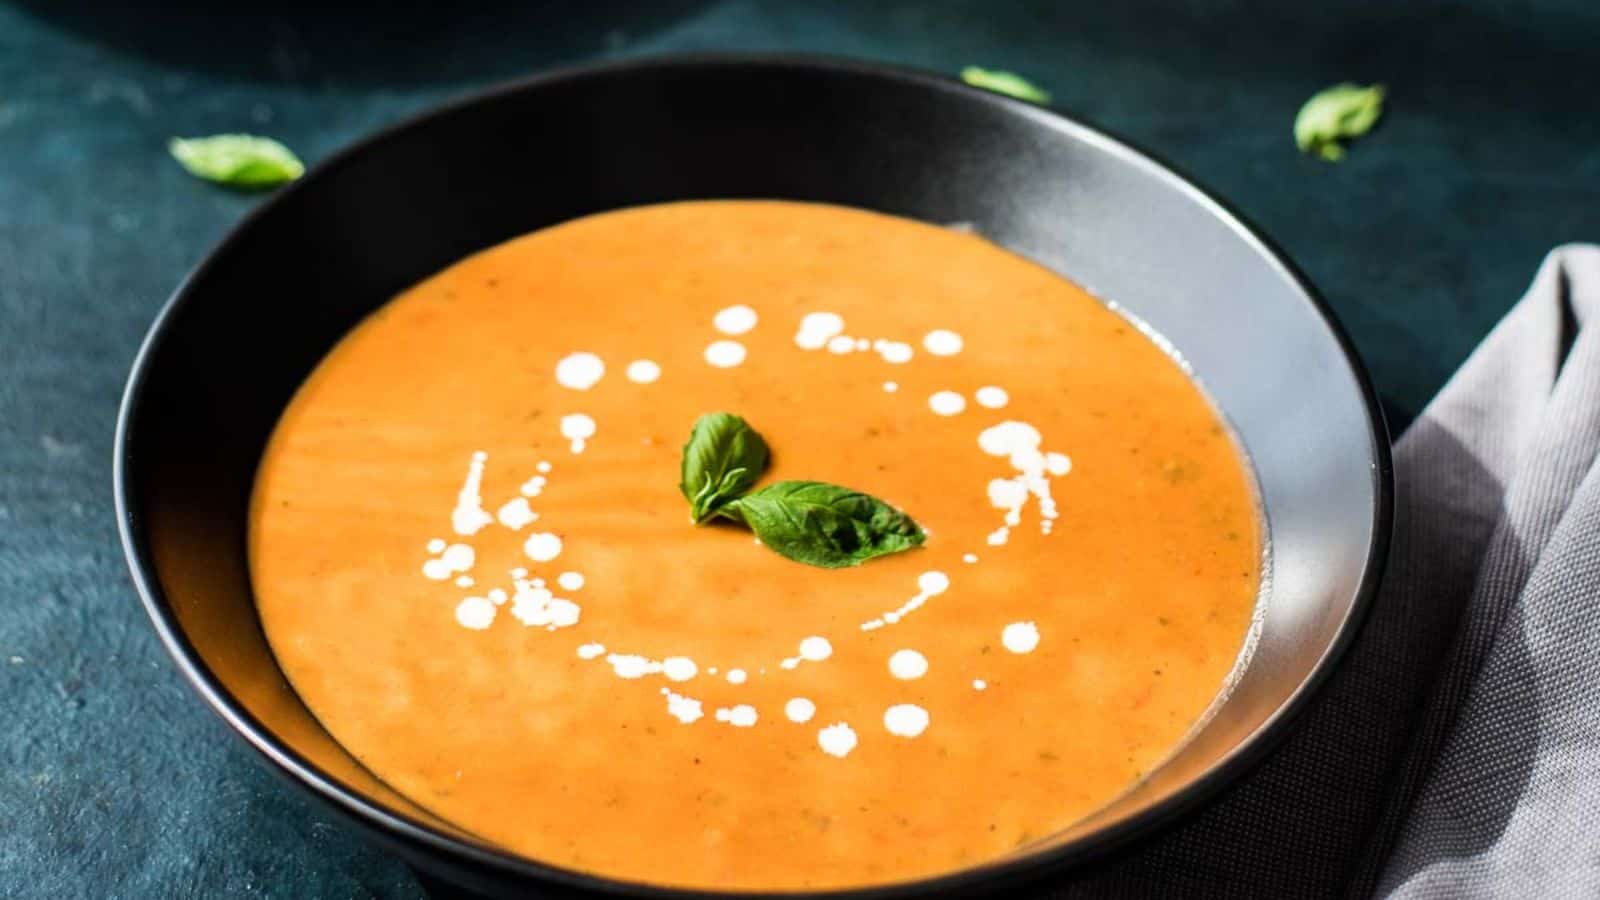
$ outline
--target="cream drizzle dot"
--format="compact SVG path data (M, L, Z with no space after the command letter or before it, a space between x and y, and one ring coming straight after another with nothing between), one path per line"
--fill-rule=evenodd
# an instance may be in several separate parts
M593 387L604 376L605 366L600 357L590 352L575 352L561 359L556 366L555 375L559 384L570 389L585 391Z
M914 738L922 734L928 726L930 719L926 710L916 704L897 704L890 707L885 711L883 719L885 727L891 734L901 737Z
M704 353L705 361L711 366L719 368L731 368L739 365L746 359L746 348L738 342L730 340L719 340L709 344Z
M539 532L530 535L524 544L524 552L528 557L536 562L549 562L559 556L563 546L561 538L557 535L547 532Z
M463 599L456 608L456 616L458 623L464 627L474 630L485 630L492 624L497 612L494 604L484 597L473 596Z
M962 395L954 391L942 390L931 395L928 402L931 410L936 414L943 416L953 416L962 412L965 408L965 400Z
M662 671L666 678L672 681L679 682L686 681L694 678L698 670L697 666L693 660L682 656L668 657L662 661Z
M838 758L845 758L857 745L857 737L855 732L847 723L839 722L820 729L818 735L818 744L825 753Z
M811 700L801 697L789 699L785 705L785 715L790 721L801 724L811 721L815 713L815 705Z
M799 656L806 660L815 662L825 660L832 655L832 645L826 638L818 636L809 636L801 641L799 645Z
M606 649L601 643L587 643L580 646L577 650L577 654L581 659L590 660L597 658L604 654Z
M892 654L888 662L888 669L894 677L903 680L914 680L922 677L927 673L929 666L926 657L918 651L911 649L901 649Z
M963 557L963 561L968 564L975 564L979 561L979 557L973 553L966 553Z
M831 353L839 355L849 354L856 349L856 345L855 340L846 335L839 335L830 339L827 344L827 350Z
M581 573L573 571L567 571L560 574L557 579L558 585L565 590L572 591L576 591L582 589L586 582L585 578Z
M901 342L884 340L875 345L875 349L886 362L897 365L909 362L914 356L912 345Z
M446 541L440 538L434 538L429 541L426 546L427 552L437 554L443 551L447 546Z
M979 388L975 393L975 399L978 404L986 408L995 409L1003 408L1009 401L1009 397L1005 389L995 386L985 386Z
M740 335L750 331L755 327L758 321L758 316L755 310L748 306L740 304L727 307L716 313L713 319L713 325L720 332L730 335Z
M640 384L650 384L655 382L660 378L661 370L660 365L648 359L640 359L630 362L626 369L626 377L632 382Z
M982 691L986 690L988 686L986 681L982 679L975 679L972 683L973 690Z
M461 572L469 569L475 564L475 553L472 547L465 544L457 543L447 547L442 556L443 561L454 571Z
M462 588L470 588L475 585L475 581L471 576L465 575L461 575L455 579L455 586Z
M1007 624L1002 631L1001 640L1007 650L1016 654L1025 654L1034 650L1040 642L1040 636L1036 623L1029 621Z
M938 329L928 333L923 340L923 346L930 353L937 356L950 356L959 353L963 347L963 339L953 331Z
M498 588L489 590L488 597L494 605L499 606L503 605L507 602L508 596L505 590Z
M537 471L542 474L547 474L552 470L552 465L550 462L541 460L537 463L536 468Z
M753 727L758 720L758 714L755 708L746 704L741 704L730 708L718 708L714 714L717 721L727 723L736 727Z
M596 423L590 416L580 413L563 416L560 424L561 434L570 441L570 448L573 453L582 453L588 440L593 437L596 432Z
M796 344L804 350L820 350L834 337L842 333L844 326L843 318L831 312L812 312L803 317L795 337Z
M747 680L748 676L745 670L737 668L728 671L725 677L728 682L734 684L744 684Z
M680 695L667 688L662 688L661 693L667 700L668 713L683 724L691 724L703 716L703 706L700 700Z
M894 393L898 391L899 385L893 381L886 381L883 385L883 390L888 393Z
M488 454L482 451L476 451L471 455L468 473L462 487L459 492L456 505L452 512L452 528L458 535L471 536L494 520L483 507L480 489Z
M497 519L504 526L514 531L519 530L539 518L538 513L532 510L526 497L517 497L502 505L497 512Z

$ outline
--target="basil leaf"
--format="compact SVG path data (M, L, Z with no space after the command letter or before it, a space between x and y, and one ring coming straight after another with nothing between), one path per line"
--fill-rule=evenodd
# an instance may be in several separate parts
M680 490L691 505L691 515L696 523L704 522L725 504L747 491L766 470L769 460L769 450L763 439L740 417L723 412L702 415L694 424L682 455Z
M975 66L966 66L960 73L961 77L967 84L1027 101L1043 104L1050 102L1050 94L1034 85L1022 77L1008 71L990 70Z
M224 134L208 137L188 139L172 138L168 145L169 152L188 171L197 177L226 186L244 189L262 189L276 186L298 178L304 171L304 165L286 146L272 139L243 134Z
M1329 161L1337 161L1344 156L1344 148L1338 141L1359 137L1370 131L1382 115L1386 89L1381 83L1365 87L1346 82L1328 88L1311 97L1301 108L1294 123L1294 138L1301 152L1314 153Z
M835 485L811 481L781 481L744 496L719 509L719 515L746 523L767 547L792 560L823 568L838 568L857 565L872 558L920 547L926 538L920 527L907 515L875 497Z

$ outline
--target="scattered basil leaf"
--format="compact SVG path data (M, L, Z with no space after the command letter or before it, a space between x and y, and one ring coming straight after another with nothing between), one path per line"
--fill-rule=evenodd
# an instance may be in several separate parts
M975 66L968 66L962 69L960 76L967 84L1035 103L1044 104L1049 102L1050 94L1018 75L1007 71L989 70Z
M763 439L740 417L723 412L701 415L694 424L682 454L680 490L691 505L691 515L696 523L704 522L724 505L750 489L768 467L769 451Z
M1345 153L1340 141L1359 137L1370 131L1382 115L1386 88L1380 84L1363 87L1347 81L1314 94L1301 108L1294 123L1294 138L1301 152L1314 153L1329 161L1338 161Z
M823 568L855 566L870 559L922 546L925 536L920 527L904 513L878 499L850 489L815 481L780 481L741 497L719 509L718 515L747 524L767 547L792 560Z
M188 139L172 138L168 143L169 152L186 170L197 177L230 187L253 190L273 187L297 179L304 171L304 164L286 147L273 139L243 134L223 134L214 136Z

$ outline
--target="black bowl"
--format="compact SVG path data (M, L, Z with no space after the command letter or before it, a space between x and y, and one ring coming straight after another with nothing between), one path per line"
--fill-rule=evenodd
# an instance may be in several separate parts
M790 58L698 57L604 65L537 77L458 102L384 132L333 158L261 206L183 283L155 323L131 373L118 427L114 475L122 536L135 583L165 644L200 695L273 769L339 810L384 845L426 870L485 892L681 896L681 892L596 878L512 855L456 831L385 788L330 739L291 692L261 635L246 568L246 514L252 479L268 434L301 380L350 327L402 289L476 250L553 223L616 207L693 198L787 198L857 206L934 222L971 222L992 239L1069 276L1148 323L1174 345L1232 422L1255 464L1270 534L1269 566L1252 657L1189 743L1137 788L1085 822L995 863L928 881L850 892L875 896L991 888L1082 862L1191 808L1260 757L1328 674L1361 621L1381 569L1389 532L1391 481L1386 430L1367 378L1332 316L1285 260L1227 209L1170 170L1098 131L1040 108L934 76L855 63Z

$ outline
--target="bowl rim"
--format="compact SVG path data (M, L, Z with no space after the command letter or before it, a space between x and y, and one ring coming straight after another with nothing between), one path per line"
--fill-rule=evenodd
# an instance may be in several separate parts
M1367 620L1388 556L1393 520L1394 481L1389 430L1376 389L1349 336L1323 297L1285 253L1242 215L1170 163L1122 137L1067 113L967 85L953 76L900 65L810 53L703 52L654 55L560 67L473 90L410 115L334 153L245 214L181 281L156 315L134 357L115 424L112 482L120 543L137 593L162 643L187 682L269 769L343 813L383 842L446 857L452 864L485 867L499 876L619 897L664 898L750 896L884 900L938 891L963 892L1021 882L1101 856L1176 821L1259 763L1282 739L1322 687ZM143 403L148 373L177 312L193 300L192 287L263 218L391 139L464 110L556 84L604 76L721 68L809 71L860 76L981 101L1098 148L1151 173L1200 204L1289 280L1320 316L1356 382L1367 415L1374 490L1372 529L1363 570L1350 608L1311 671L1269 717L1194 780L1141 812L1051 848L916 880L811 891L729 891L628 881L560 866L461 839L363 797L281 741L223 686L189 641L159 583L141 517L141 505L130 491L130 431Z

